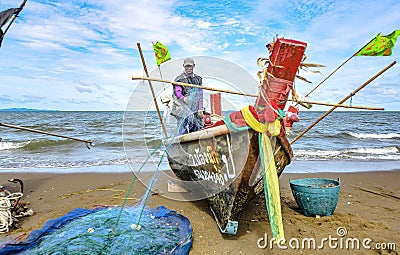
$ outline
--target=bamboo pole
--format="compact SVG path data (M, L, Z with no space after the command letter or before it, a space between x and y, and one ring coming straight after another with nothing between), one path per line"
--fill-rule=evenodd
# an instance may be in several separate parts
M345 64L351 59L355 56L367 45L373 40L376 36L372 39L366 44L351 56L346 60L339 66L333 71L323 80L317 85L309 92L303 97L307 97L313 92L329 78Z
M393 62L384 68L378 73L371 78L366 82L360 86L349 95L342 99L338 104L339 105L340 105L358 92L383 73L396 64L396 61L393 61ZM321 116L313 123L307 128L304 130L291 141L290 144L292 144L296 141L307 132L320 121L328 115L334 110L338 107L337 106L333 106L333 107Z
M378 107L359 106L354 106L337 104L321 102L312 101L304 100L299 100L287 99L287 101L290 101L298 103L306 103L318 105L330 106L334 106L346 108L362 109L371 110L384 110L384 108Z
M167 80L156 78L145 77L139 76L134 76L133 75L132 80L146 80L160 82L164 82L178 85L183 86L199 88L206 90L208 90L220 92L233 94L246 96L253 97L257 97L257 95L256 94L252 94L234 91L202 86L185 83ZM371 110L384 110L384 108L378 108L362 106L353 106L345 105L331 104L322 102L302 101L297 101L288 99L287 101L300 102L309 103L318 105L333 106L348 108L364 109Z
M355 52L353 55L346 60L339 66L333 71L324 79L309 92L303 97L307 97L312 93L320 86L329 78L338 70L357 54Z
M2 123L0 123L0 127L1 126L18 129L21 130L32 132L54 136L73 140L86 143L87 144L93 145L93 141L89 140L85 140L68 136L57 134L35 129L28 128L10 124ZM87 147L90 149L88 146Z
M167 137L167 133L161 114L158 105L154 90L152 84L150 80L148 80L149 86L150 87L153 98L157 112L160 122L162 126L163 131L165 135L165 137ZM137 46L139 51L143 66L145 72L147 77L149 77L149 74L146 65L145 61L141 48L140 44L138 41Z
M227 93L239 95L254 97L258 97L257 96L256 94L251 94L240 92L222 89L220 89L209 87L202 86L191 84L180 82L175 81L167 80L156 78L145 77L139 76L132 76L132 80L144 80L160 82L164 82L168 83L182 86L198 88L208 90L214 91Z

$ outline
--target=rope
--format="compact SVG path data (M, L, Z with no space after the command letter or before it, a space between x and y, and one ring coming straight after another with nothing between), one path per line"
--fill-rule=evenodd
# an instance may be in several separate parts
M14 193L12 193L4 197L0 197L0 233L5 233L9 232L10 228L12 225L14 221L14 216L13 218L12 211L13 205L12 201L17 200L23 196L23 194L18 192Z
M262 89L263 83L260 83L259 88L260 92L259 94L261 98L265 101L270 109L272 109L275 113L279 115L278 109L277 111L272 105L271 106L270 99L271 99L279 101L281 100L278 98L273 98L266 95L265 94L266 92ZM266 79L266 86L270 88L269 81L270 80ZM273 77L272 74L271 76Z
M352 101L353 97L355 94L356 93L350 93L350 106L352 106Z

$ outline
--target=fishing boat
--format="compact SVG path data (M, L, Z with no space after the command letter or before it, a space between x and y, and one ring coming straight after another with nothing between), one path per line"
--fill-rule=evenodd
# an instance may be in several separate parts
M258 95L249 94L189 84L149 77L139 42L138 46L146 76L147 77L133 76L131 80L148 80L152 92L153 98L164 133L168 137L157 103L151 81L165 82L173 84L246 96L253 96L258 97L254 105L226 116L221 120L199 131L164 139L164 143L170 167L176 176L180 179L190 195L196 194L196 199L192 196L190 200L207 199L216 221L222 233L235 234L238 228L238 219L243 209L251 200L264 191L266 199L266 204L273 237L277 240L284 238L280 204L278 178L293 158L291 145L318 123L338 107L373 110L384 110L384 108L344 105L345 102L387 70L395 65L395 61L388 65L337 103L333 104L303 100L292 90L295 77L308 81L302 77L296 75L300 67L323 67L322 65L303 63L306 43L294 40L279 38L269 45L270 55L266 58L261 58L257 61L262 70L260 77L260 87ZM292 123L285 123L284 118L278 118L276 114L283 111L287 101L293 101L307 108L311 103L333 107L323 114L308 127L289 142L284 127L290 128ZM347 60L310 91L307 96L318 87L344 64ZM245 119L246 125L237 127L231 123L243 124L240 115ZM289 106L287 113L296 114L297 110L291 111ZM292 99L287 98L292 91Z
M215 217L216 222L222 233L236 234L238 227L238 219L244 207L254 198L262 193L264 188L263 171L260 157L259 132L251 128L244 128L233 132L225 123L220 121L213 126L194 132L174 137L164 141L170 167L177 177L190 184L191 191L204 194ZM275 41L264 69L259 93L254 107L258 120L263 123L273 121L276 116L277 109L283 110L304 54L306 43L294 40L280 38ZM274 153L268 156L274 159L277 174L279 176L287 165L291 162L293 155L292 149L285 133L283 122L279 120L282 124L275 136L267 133ZM271 105L275 105L275 109L271 109Z

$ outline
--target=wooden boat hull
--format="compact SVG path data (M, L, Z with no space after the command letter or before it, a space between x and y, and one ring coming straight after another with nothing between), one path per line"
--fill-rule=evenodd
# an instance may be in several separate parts
M166 142L167 154L170 166L177 177L190 183L189 189L202 193L206 198L222 233L236 234L239 216L246 204L252 199L263 191L263 175L259 157L258 133L251 129L239 132L229 132L226 126L222 125L177 137ZM290 162L293 155L290 145L282 127L280 136L270 138L275 152L274 156L278 177L284 169Z
M226 126L222 125L183 135L169 140L166 144L166 149L170 166L177 177L185 181L189 181L191 187L197 189L194 191L206 197L215 216L218 225L223 233L236 234L239 216L243 208L250 200L263 191L263 173L259 157L260 152L258 138L259 134L255 131L250 129L238 132L230 132ZM304 56L306 43L288 39L280 38L275 41L269 60L269 64L266 70L254 108L260 123L271 123L277 119L276 113L278 106L282 111L285 107L287 98L292 88L296 73ZM281 131L278 136L270 138L274 153L274 157L278 176L291 161L293 154L281 121Z

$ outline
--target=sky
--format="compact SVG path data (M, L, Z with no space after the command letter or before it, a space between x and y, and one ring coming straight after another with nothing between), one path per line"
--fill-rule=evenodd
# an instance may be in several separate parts
M27 108L57 110L103 111L124 110L134 101L134 110L148 109L147 102L131 96L150 92L147 82L132 81L132 76L145 76L137 44L141 46L147 68L152 75L159 75L151 43L159 41L168 46L172 59L161 65L160 70L169 69L162 77L170 79L182 72L182 58L189 56L217 58L238 66L257 80L257 59L268 55L265 45L278 37L302 41L307 43L305 62L325 65L318 74L302 69L300 75L310 80L312 84L296 79L295 84L297 92L304 95L379 33L386 35L400 28L400 2L396 0L373 1L369 0L286 0L248 0L236 1L162 0L158 1L140 0L127 1L115 0L66 0L28 0L26 5L5 36L0 51L0 108ZM337 103L392 62L400 59L400 45L396 45L390 57L353 57L307 98L312 101ZM390 111L400 111L400 62L381 75L351 98L352 105L382 107ZM231 76L229 80L232 86L245 92L254 92L254 84L234 84L241 79ZM0 11L20 6L22 0L1 0ZM207 76L206 71L197 65L194 72ZM167 85L154 84L157 93ZM326 107L313 106L312 110L330 110ZM207 86L219 86L217 82L208 81ZM176 65L176 70L167 67Z

